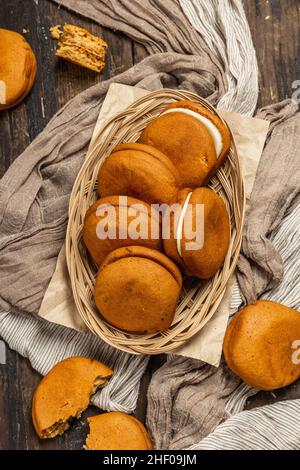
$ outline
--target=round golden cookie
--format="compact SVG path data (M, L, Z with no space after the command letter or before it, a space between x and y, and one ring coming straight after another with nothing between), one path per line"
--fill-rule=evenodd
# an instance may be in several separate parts
M0 110L10 108L16 105L24 99L31 89L35 80L37 64L35 56L31 48L23 36L16 32L0 28Z
M163 254L158 251L149 248L137 246L120 248L110 253L101 266L96 279L94 294L96 306L104 319L112 325L122 330L135 333L147 333L166 330L171 324L173 320L182 285L182 278L179 270L175 264Z
M168 156L178 170L180 177L181 186L194 188L205 184L216 172L223 162L226 157L230 147L231 139L230 132L225 123L217 116L207 109L191 101L186 100L174 103L166 108L160 116L149 124L142 133L139 142L153 146Z
M178 264L188 275L198 277L201 279L209 279L222 267L228 250L230 239L230 225L229 216L224 201L219 195L209 188L197 188L194 191L186 188L178 192L177 199L171 203L179 205L179 213L166 211L164 217L164 224L169 223L166 219L170 220L170 237L163 240L166 254ZM203 221L201 214L201 208L203 208ZM199 225L196 227L196 221Z
M122 246L137 245L145 246L153 249L162 250L161 230L161 218L158 212L148 204L140 200L131 197L123 196L107 196L96 201L88 210L85 217L83 232L83 240L89 252L93 259L97 264L101 264L109 253L113 250ZM138 235L142 238L134 238Z
M179 188L179 176L177 171L172 162L162 153L158 150L150 146L137 143L126 143L117 146L112 153L108 156L99 170L98 179L98 192L102 197L110 195L125 195L134 197L150 203L166 203L175 196Z
M100 388L106 384L112 375L112 370L100 362L95 360L84 357L73 357L64 360L55 365L41 381L35 391L32 404L32 418L35 429L40 438L52 438L63 433L69 426L69 420L75 417L79 417L88 406L92 395Z
M90 431L87 437L85 446L87 450L151 450L153 447L149 436L143 424L134 417L121 412L110 412L88 418L88 420Z
M224 356L229 368L249 385L255 388L263 390L274 390L290 384L300 377L300 313L292 309L273 301L261 300L242 309L237 313L227 328L223 346Z

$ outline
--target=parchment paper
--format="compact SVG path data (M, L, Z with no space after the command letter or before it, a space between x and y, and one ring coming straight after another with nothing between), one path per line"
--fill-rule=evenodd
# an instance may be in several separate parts
M235 140L244 176L246 196L250 195L253 185L258 164L262 153L269 125L267 121L240 115L236 113L222 111L221 113L231 129ZM70 327L80 331L86 331L86 327L77 311L73 298L66 262L65 247L63 247L58 257L56 269L46 292L39 312L40 316L50 321ZM199 359L217 367L221 357L223 340L228 320L232 286L236 276L232 276L220 305L213 317L201 331L182 347L172 353ZM93 138L106 120L116 113L124 109L137 99L149 92L135 87L113 83L110 87L103 104L94 131Z

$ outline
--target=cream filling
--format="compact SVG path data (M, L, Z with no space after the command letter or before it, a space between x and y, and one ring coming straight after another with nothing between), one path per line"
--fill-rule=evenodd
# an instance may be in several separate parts
M181 258L182 256L181 245L183 230L183 225L184 219L188 206L190 198L192 194L192 192L190 192L187 196L187 197L184 203L181 213L179 217L176 234L177 246L178 255L179 254Z
M2 80L0 80L0 104L5 105L6 103L6 83Z
M213 139L216 152L217 156L219 157L221 153L223 147L223 143L222 136L218 128L207 118L198 113L188 109L182 108L172 108L162 113L162 115L177 112L184 113L193 117L197 119L202 123L203 123L209 132Z

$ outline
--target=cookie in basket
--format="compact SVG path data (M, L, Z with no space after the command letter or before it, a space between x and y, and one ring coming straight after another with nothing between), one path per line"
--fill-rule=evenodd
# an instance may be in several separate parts
M133 245L139 245L144 246L162 251L163 247L161 237L161 217L157 211L148 204L140 200L131 197L123 196L107 196L96 201L88 210L85 217L83 231L83 240L89 252L93 259L97 264L101 264L109 253L115 249L126 246ZM135 238L138 234L141 238Z
M101 196L114 195L126 195L138 198L149 203L168 203L177 193L179 189L179 175L177 170L168 157L158 150L148 145L144 145L136 143L125 143L117 146L112 153L108 156L99 170L98 179L98 192Z
M32 418L35 429L38 435L41 439L52 438L65 432L69 427L69 421L73 418L79 418L84 410L88 407L91 396L100 388L106 385L112 374L112 370L100 362L95 360L84 357L72 357L62 361L55 365L41 381L35 391L32 404Z
M166 254L175 262L189 275L195 276L201 279L209 279L222 267L228 250L230 238L230 225L229 216L223 199L211 189L207 188L198 188L194 190L188 189L184 189L179 192L175 202L179 204L180 210L180 215L176 218L174 212L165 212L164 218L169 217L171 234L170 238L164 239L164 246Z
M134 417L121 412L111 412L109 413L105 413L88 418L88 420L90 431L87 437L85 447L88 450L149 450L154 449L147 431L142 423Z
M139 142L153 146L165 154L173 162L179 173L182 187L189 187L193 188L204 185L214 175L225 159L228 153L231 142L230 132L227 126L218 116L208 109L192 101L186 100L174 103L166 107L159 117L148 124L142 133Z
M274 390L291 384L300 377L300 312L276 302L264 300L260 300L243 308L235 316L227 328L223 346L224 355L228 366L234 373L242 378L249 385L260 390Z
M138 246L132 246L115 250L109 254L101 266L95 283L94 296L97 308L106 321L119 329L134 333L146 333L166 330L171 324L173 320L182 285L182 277L178 268L168 257L156 250Z

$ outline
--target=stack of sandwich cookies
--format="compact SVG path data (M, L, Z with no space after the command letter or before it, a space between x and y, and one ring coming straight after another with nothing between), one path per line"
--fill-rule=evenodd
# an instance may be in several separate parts
M118 248L133 245L141 245L161 251L163 249L161 237L161 218L158 212L145 202L131 197L107 196L96 201L88 210L86 214L83 229L83 240L94 262L100 265L110 252ZM134 217L138 217L141 225L145 226L147 231L142 238L132 239L133 234L130 233L130 225ZM106 227L104 225L107 219L110 209L113 209L115 217L109 218L109 229L112 236L105 238L101 238L98 232L100 227L104 231ZM122 221L126 221L126 232L120 237L121 227ZM135 212L135 216L131 215L132 210ZM103 222L102 226L98 225Z
M227 328L223 348L225 359L229 368L249 385L257 389L266 390L274 390L289 385L300 377L300 313L292 309L273 301L261 300L247 306L236 315Z
M201 279L210 279L222 266L229 246L230 236L230 225L229 216L224 202L222 198L212 190L208 188L198 188L194 190L186 189L179 191L176 202L182 207L181 212L176 225L173 212L170 216L170 229L171 234L170 238L164 240L164 248L167 255L180 266L187 275L195 276ZM200 223L200 227L196 227L197 235L202 234L197 241L191 232L195 226L195 220L197 216ZM204 209L200 218L197 206ZM186 223L187 216L192 218L187 225ZM193 243L193 247L189 248L191 243ZM170 215L166 212L165 217ZM186 213L189 208L189 214Z
M95 416L88 419L90 430L86 440L85 448L88 450L152 450L153 448L150 438L147 431L141 422L134 417L121 412L111 412Z
M106 321L119 329L134 333L148 333L166 330L172 324L182 285L182 277L178 268L168 257L156 250L138 246L131 246L115 250L108 255L100 268L96 279L94 295L96 306Z
M139 141L144 144L151 145L165 154L172 161L180 173L181 187L186 187L195 188L206 184L222 164L227 156L231 142L230 132L226 125L217 115L205 108L191 101L181 101L168 106L162 114L148 125L142 133Z

